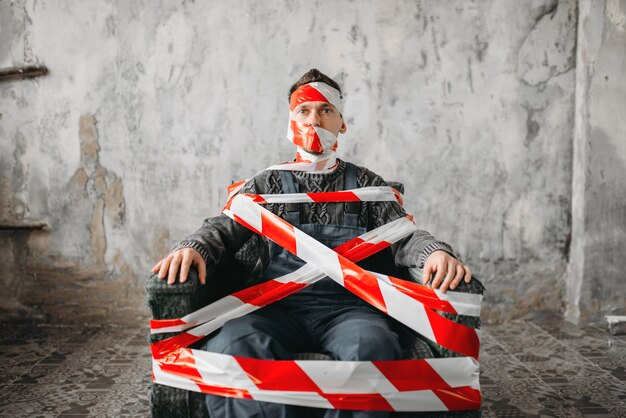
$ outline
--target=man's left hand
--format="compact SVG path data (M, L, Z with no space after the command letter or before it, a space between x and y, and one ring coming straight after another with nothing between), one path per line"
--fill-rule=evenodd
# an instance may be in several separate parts
M441 284L440 291L444 294L448 288L454 290L463 279L468 284L471 279L471 270L465 265L445 251L437 250L430 254L424 265L422 282L426 285L430 282L431 276L435 274L431 284L431 288L438 288Z

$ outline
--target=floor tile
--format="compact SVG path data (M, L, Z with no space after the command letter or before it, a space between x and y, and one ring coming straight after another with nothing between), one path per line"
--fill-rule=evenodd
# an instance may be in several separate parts
M107 326L83 327L53 327L13 324L9 327L0 324L0 416L101 417L149 416L150 351L146 341L147 329L143 324L135 328ZM518 321L483 327L480 362L483 400L482 417L592 417L625 416L626 340L612 336L597 327L580 328L553 318L544 319L538 322Z
M67 404L73 402L80 391L84 389L83 385L73 383L64 385L11 385L0 393L0 415L8 415L31 416L37 414L57 414L66 408Z
M591 362L622 382L626 383L626 349L623 350L609 353L599 356L587 359Z
M579 378L571 379L567 384L550 385L551 388L576 408L624 407L626 407L626 385L610 376L606 378Z
M547 410L551 410L556 411L560 410L573 412L575 417L577 413L569 403L550 388L535 379L516 379L510 380L497 381L495 385L482 387L483 399L488 408L493 411L499 416L501 413L512 414L523 414L538 415L540 411Z
M480 356L489 355L501 355L510 354L497 340L488 333L488 327L487 329L483 329L483 333L481 339Z
M488 356L486 355L481 357L480 361L481 381L484 379L491 381L498 381L510 379L532 379L537 377L534 373L529 370L524 364L515 357L511 355L504 355Z

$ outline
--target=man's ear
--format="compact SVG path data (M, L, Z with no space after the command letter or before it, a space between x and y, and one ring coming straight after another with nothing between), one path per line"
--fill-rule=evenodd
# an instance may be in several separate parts
M345 122L342 117L342 124L339 132L344 135L347 130L347 126Z

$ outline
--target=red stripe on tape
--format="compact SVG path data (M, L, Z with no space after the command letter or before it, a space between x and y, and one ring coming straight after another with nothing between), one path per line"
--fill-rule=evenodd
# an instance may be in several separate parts
M290 110L292 111L299 105L306 102L315 101L327 102L328 104L328 99L318 90L312 86L308 84L302 86L292 93L290 100Z
M289 223L266 210L261 211L262 230L263 230L262 234L266 236L277 244L293 254L297 255L296 250L297 252L296 240L294 232L294 227Z
M475 410L480 409L481 403L481 396L480 391L469 386L464 386L464 387L445 389L432 389L435 394L449 410Z
M244 389L230 388L204 384L205 383L195 382L200 389L202 393L236 398L253 399L253 398L248 391Z
M386 314L387 312L387 308L376 278L362 269L352 262L342 257L338 257L344 278L344 287Z
M231 295L241 300L242 302L257 306L265 306L278 299L289 295L308 285L304 284L291 282L285 283L270 280L234 293Z
M389 403L382 395L378 394L327 394L325 393L321 395L328 400L332 404L335 409L356 410L370 410L395 411Z
M304 391L321 393L320 389L315 383L298 365L295 361L287 360L264 360L252 358L238 357L234 357L245 372L258 388L263 390L296 391Z
M426 314L434 332L437 343L445 347L458 353L478 359L480 343L475 329L455 322L442 316L431 309L425 309Z
M376 243L370 243L358 237L357 237L339 246L334 248L334 251L343 256L350 259L351 261L356 262L360 261L390 246L390 242L383 241Z
M403 206L403 199L402 195L399 191L392 187L391 189L395 196L400 206Z
M296 145L315 152L322 152L323 148L322 143L317 133L312 126L299 126L295 121L291 120L290 122L290 126L293 133L293 143Z
M433 289L423 285L388 276L395 288L410 297L431 308L455 314L457 314L457 312L451 304L447 301L439 299L436 293Z
M346 191L336 191L333 192L307 193L307 196L311 198L314 202L361 202L360 198L352 192Z
M182 321L182 320L178 318L176 319L170 319L154 320L150 320L150 328L153 329L158 329L176 326L182 325L186 325L186 322Z
M347 252L352 250L356 250L360 246L367 244L368 243L359 237L356 237L334 248L334 251L341 255L345 257ZM353 261L357 261L352 258L350 259Z
M182 348L171 353L167 358L162 361L159 361L159 367L166 372L191 379L195 382L201 382L203 379L196 367L195 360L191 349Z
M229 210L231 209L231 207L233 199L234 196L228 200L222 209L222 211Z
M391 383L400 391L426 390L434 388L450 388L449 384L424 360L396 360L392 361L374 361L372 362Z
M186 347L205 337L203 336L198 336L185 332L180 334L154 343L150 345L152 353L154 359L162 359L169 356L171 352L173 352L178 349Z
M251 198L252 201L259 204L265 204L268 202L259 194L242 194L244 195L250 198Z
M247 181L247 180L244 179L227 186L227 191L228 195L236 193L237 192L244 186Z

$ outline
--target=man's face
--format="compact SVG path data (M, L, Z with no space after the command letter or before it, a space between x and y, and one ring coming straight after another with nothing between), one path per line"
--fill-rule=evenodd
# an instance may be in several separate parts
M336 107L330 103L319 101L309 101L296 106L291 113L291 120L294 121L299 130L305 130L311 127L320 127L332 133L335 137L340 133L345 133L346 126L342 116ZM306 151L315 152L310 150Z

